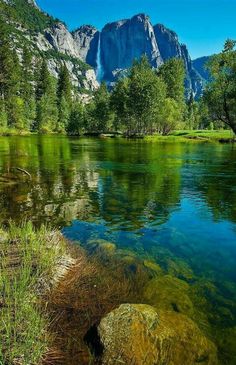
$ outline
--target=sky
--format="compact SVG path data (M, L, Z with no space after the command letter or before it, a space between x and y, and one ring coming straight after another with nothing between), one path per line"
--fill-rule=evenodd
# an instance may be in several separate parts
M38 5L45 11L65 22L71 30L79 27L80 25L89 24L101 29L106 23L126 18L129 18L138 13L145 13L149 15L153 24L160 23L175 31L178 35L181 42L186 44L193 60L198 57L214 54L222 50L224 42L227 38L236 39L236 0L37 0Z

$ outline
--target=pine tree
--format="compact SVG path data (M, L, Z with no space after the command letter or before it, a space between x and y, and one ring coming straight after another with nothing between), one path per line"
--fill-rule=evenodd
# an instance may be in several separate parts
M61 66L61 67L58 80L57 92L58 108L58 115L57 132L65 132L65 131L68 127L68 126L70 119L71 110L72 102L72 88L69 73L65 64Z
M45 60L43 60L40 71L39 76L38 83L36 91L37 105L37 124L36 129L41 133L46 133L54 131L56 128L58 117L57 99L56 92L56 82L50 74L48 70L47 64Z
M84 131L85 124L84 123L84 108L81 102L79 101L75 101L73 104L71 112L70 119L66 132L71 135L81 135Z
M0 85L1 109L4 116L7 115L7 126L12 128L16 128L20 130L24 129L24 109L22 103L20 83L21 81L22 70L17 53L13 50L10 42L6 25L2 24L0 26Z
M24 101L25 115L25 128L30 130L33 126L34 121L36 117L36 109L35 92L33 84L34 78L33 70L32 57L31 53L27 47L24 47L23 51L22 64L22 71L21 90L21 94Z

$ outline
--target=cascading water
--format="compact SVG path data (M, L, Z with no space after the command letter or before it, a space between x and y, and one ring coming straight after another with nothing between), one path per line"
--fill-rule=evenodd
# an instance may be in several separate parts
M103 78L104 74L103 67L102 68L101 53L101 34L99 33L98 45L96 61L97 66L96 71L96 77L98 82L101 82Z

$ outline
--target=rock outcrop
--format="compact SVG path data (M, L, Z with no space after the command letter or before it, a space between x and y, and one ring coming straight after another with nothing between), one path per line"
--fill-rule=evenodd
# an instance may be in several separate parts
M99 32L95 27L88 25L86 25L79 28L72 33L76 46L83 61L89 64L93 67L95 68L97 67L96 62L98 48L99 36Z
M101 63L103 79L109 83L116 81L132 64L134 59L139 59L144 54L146 54L151 64L154 68L158 68L161 64L171 58L181 58L184 62L186 73L186 80L185 82L187 94L193 93L196 98L201 94L204 81L197 71L195 70L186 45L181 44L176 33L161 24L152 25L149 17L144 14L139 14L131 18L107 24L100 33L96 28L89 26L83 26L73 33L73 36L79 49L81 58L96 69L98 65L98 61ZM100 60L98 60L98 48L100 44Z
M193 93L197 97L201 94L204 83L204 73L199 74L194 68L187 47L179 42L177 34L160 24L153 26L148 16L144 14L139 14L129 19L122 20L105 25L101 32L89 25L82 26L71 33L65 24L47 15L39 9L35 0L25 0L24 13L29 12L29 20L28 24L19 12L17 21L9 18L10 11L3 15L8 18L8 23L13 23L17 31L12 35L17 49L30 42L33 51L43 53L47 58L51 72L57 77L61 61L66 62L74 85L81 89L93 90L97 88L99 82L104 80L112 85L132 64L134 59L138 59L145 54L154 68L158 68L162 63L171 58L175 57L183 59L186 71L186 86L187 94ZM0 0L0 4L4 2L9 6L14 6L16 0ZM15 40L20 41L17 45Z
M153 307L147 305L127 304L123 304L118 308L109 313L106 317L102 319L98 328L98 333L100 337L100 344L103 349L100 362L104 365L114 365L118 364L135 365L194 365L198 364L207 365L216 365L217 361L216 348L201 332L195 323L183 315L172 312L167 312L161 311L157 313Z
M201 57L194 60L193 61L193 65L195 70L200 74L203 79L208 81L210 79L210 75L208 69L207 71L206 66L209 61L211 57L212 56L204 56L206 57Z
M80 53L73 38L71 34L63 23L57 23L52 26L52 27L45 30L44 35L44 36L46 40L52 48L58 52L77 58L82 59L80 55Z
M148 16L140 14L130 19L108 24L104 27L101 33L101 60L104 72L104 79L112 81L117 70L129 68L135 59L139 59L144 54L146 54L150 62L153 67L158 67L162 62L159 49L156 40L153 27Z
M83 26L73 33L74 38L78 47L81 58L93 67L97 68L98 58L98 46L100 45L100 61L103 72L103 79L109 83L113 82L131 66L134 59L139 59L144 54L146 54L151 64L154 68L158 68L162 63L171 58L179 58L183 59L186 71L186 88L189 95L191 91L196 97L201 94L203 83L202 78L194 68L188 51L186 45L180 43L177 34L163 25L159 24L153 26L149 17L144 14L139 14L129 19L122 20L105 25L101 32L90 26Z

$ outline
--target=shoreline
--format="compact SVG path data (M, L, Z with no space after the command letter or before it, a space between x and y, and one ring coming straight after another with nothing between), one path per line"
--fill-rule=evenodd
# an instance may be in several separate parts
M12 315L12 303L17 303L14 311L18 311L24 322L23 327L16 320L10 320L9 326L15 326L10 343L10 347L6 346L8 339L3 333L2 351L8 351L6 358L8 365L17 360L19 365L27 365L27 356L45 364L50 363L57 364L62 363L68 365L73 363L88 364L112 364L115 357L124 360L133 357L141 365L149 364L138 350L140 341L136 344L135 340L143 330L145 343L161 341L159 346L150 346L150 359L154 358L165 361L165 356L173 358L175 365L183 365L185 356L189 357L189 364L195 364L195 360L207 355L205 365L218 365L215 346L197 325L188 308L185 282L165 274L157 263L137 258L134 254L119 249L112 243L101 240L90 241L88 251L70 242L60 232L48 230L45 226L35 230L30 222L19 228L12 224L8 230L2 230L1 245L9 269L14 264L13 277L15 281L14 292L9 285L9 296L5 296L1 301L0 316L4 316L4 312L8 313L8 320ZM176 292L165 299L161 293L162 300L156 306L151 298L157 287L162 293ZM22 292L22 280L24 271L28 273ZM163 335L169 345L169 350L163 348ZM15 332L17 341L21 335L20 348L14 340ZM12 282L12 275L8 277L9 271L5 271L5 277ZM37 314L40 327L35 326L35 315ZM35 341L40 345L36 353L33 345ZM128 334L130 341L127 349L125 339ZM150 320L155 331L149 332ZM22 303L26 306L26 312L21 310ZM124 348L124 352L120 353L120 345ZM112 337L109 328L114 328ZM11 260L17 255L17 262ZM25 262L25 252L29 255ZM175 308L171 303L176 300ZM98 350L102 343L102 351ZM107 345L114 341L113 346ZM128 330L121 332L124 327ZM130 323L134 324L129 328Z
M206 130L192 130L174 131L166 136L161 135L157 134L150 135L130 136L123 135L122 133L85 133L82 135L71 135L54 133L44 134L37 133L25 131L20 132L18 131L10 131L0 132L0 137L19 137L42 136L53 136L73 138L99 138L103 139L112 138L119 138L132 141L137 140L151 141L162 142L168 141L169 142L184 142L188 141L199 142L218 142L223 144L232 143L236 143L236 138L230 130L216 130L212 131Z

